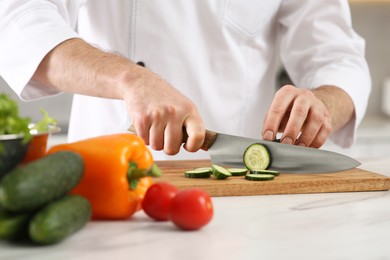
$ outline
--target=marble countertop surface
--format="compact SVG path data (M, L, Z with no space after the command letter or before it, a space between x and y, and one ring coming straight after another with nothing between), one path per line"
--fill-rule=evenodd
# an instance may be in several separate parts
M0 259L37 259L41 260L50 259L94 260L107 259L181 259L191 260L234 259L366 259L390 259L390 191L375 192L332 193L316 194L227 197L213 198L214 216L210 224L198 231L187 232L179 230L169 222L156 222L150 219L142 212L136 213L131 219L124 221L90 221L85 228L59 244L47 246L18 245L0 241ZM385 175L390 176L390 157L362 160L361 168Z

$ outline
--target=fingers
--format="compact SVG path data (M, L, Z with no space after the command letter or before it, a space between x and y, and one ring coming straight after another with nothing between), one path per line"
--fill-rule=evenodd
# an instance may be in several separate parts
M162 148L166 154L170 155L174 155L178 153L182 144L183 135L182 128L182 124L180 123L168 123L162 136L164 139L163 138Z
M164 137L163 133L165 132L166 125L161 121L157 121L155 120L152 124L149 131L149 144L152 149L157 150L162 150L164 147Z
M205 130L204 125L200 117L196 116L194 116L187 118L187 119L184 123L185 128L188 136L188 138L184 146L185 149L190 152L194 152L200 149L204 142L205 138Z
M287 123L281 138L282 143L290 144L294 144L299 135L303 128L303 124L304 125L306 121L308 125L312 132L318 132L320 125L317 126L316 124L312 122L308 116L310 110L312 106L312 98L308 90L304 93L296 93L293 100L293 105L291 109L290 116ZM305 135L306 135L306 132L301 132ZM304 145L302 142L300 145Z
M264 123L263 134L263 139L268 140L273 140L277 132L283 132L280 142L287 144L294 144L298 145L318 148L322 146L331 133L331 117L326 107L310 90L300 89L287 85L277 92L268 112Z
M194 104L186 97L157 75L146 69L136 66L137 72L139 76L129 82L123 89L123 98L125 101L134 127L140 137L142 137L145 143L155 150L163 150L166 154L171 155L177 154L182 146L183 134L183 127L187 127L188 139L184 148L191 152L195 152L200 148L204 140L204 125Z
M205 130L204 125L200 117L196 111L188 114L190 115L183 116L181 109L177 109L171 106L169 109L160 109L152 113L146 113L138 116L133 120L133 124L136 129L138 135L144 139L146 145L150 145L151 149L159 151L162 150L169 155L174 155L178 153L183 143L183 127L185 128L188 138L184 146L185 149L190 152L194 152L200 149L204 141L205 135Z
M149 138L149 130L151 127L151 122L147 120L141 120L138 119L134 117L132 123L135 129L137 135L141 137L144 141L146 145L150 145ZM140 118L142 119L142 117Z
M330 115L326 111L322 111L322 108L316 109L311 109L309 113L308 117L306 121L309 122L302 128L302 133L299 137L295 142L295 144L303 146L318 148L322 146L326 141L332 130L331 123Z
M294 99L296 98L295 87L288 85L280 89L276 94L272 102L265 119L263 129L263 139L271 141L275 139L276 135L279 131L283 131L288 122L289 116Z

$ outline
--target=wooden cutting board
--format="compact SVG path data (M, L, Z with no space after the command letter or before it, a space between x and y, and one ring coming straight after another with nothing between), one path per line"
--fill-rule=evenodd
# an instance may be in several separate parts
M156 178L156 182L165 181L175 185L180 189L186 189L195 187L199 187L206 191L212 196L238 196L259 195L282 194L293 194L314 193L337 192L376 191L390 190L390 178L379 174L356 168L341 172L322 174L294 174L282 173L271 181L253 181L245 180L243 176L233 176L223 180L218 180L213 177L201 179L188 178L184 177L184 171L200 167L210 167L212 163L208 160L180 160L178 161L158 161L156 162L163 172L163 176Z

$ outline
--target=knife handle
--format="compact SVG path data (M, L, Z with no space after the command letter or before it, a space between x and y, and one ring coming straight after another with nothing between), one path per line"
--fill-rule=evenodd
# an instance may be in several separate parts
M218 134L217 133L206 129L205 134L205 139L203 144L201 147L201 149L207 151L214 143L216 139ZM185 143L187 142L188 136L185 128L183 126L183 138L182 142Z
M207 151L214 143L218 134L217 133L206 129L205 135L205 139L203 144L201 147L202 150L206 150ZM188 137L188 135L185 128L183 126L183 135L182 142L184 145L187 141ZM128 131L133 132L131 133L137 134L135 127L132 124L128 129Z

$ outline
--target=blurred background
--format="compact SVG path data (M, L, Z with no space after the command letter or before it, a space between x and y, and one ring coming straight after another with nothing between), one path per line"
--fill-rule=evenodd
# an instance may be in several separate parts
M363 122L358 131L356 146L348 149L342 149L337 147L330 143L326 144L323 148L352 156L356 158L363 157L373 157L390 155L390 28L386 28L390 25L390 0L350 0L353 24L355 29L360 35L366 39L366 56L370 69L372 78L373 88L370 98L367 112ZM59 125L62 129L61 134L54 135L51 139L51 143L61 142L65 142L72 99L71 94L60 94L58 96L31 102L20 102L20 115L32 117L34 121L40 119L41 115L38 108L41 107L47 110L51 116L58 119ZM0 86L1 92L6 92L16 99L18 98L7 86L4 81L0 78ZM279 78L278 81L283 81L283 78Z

